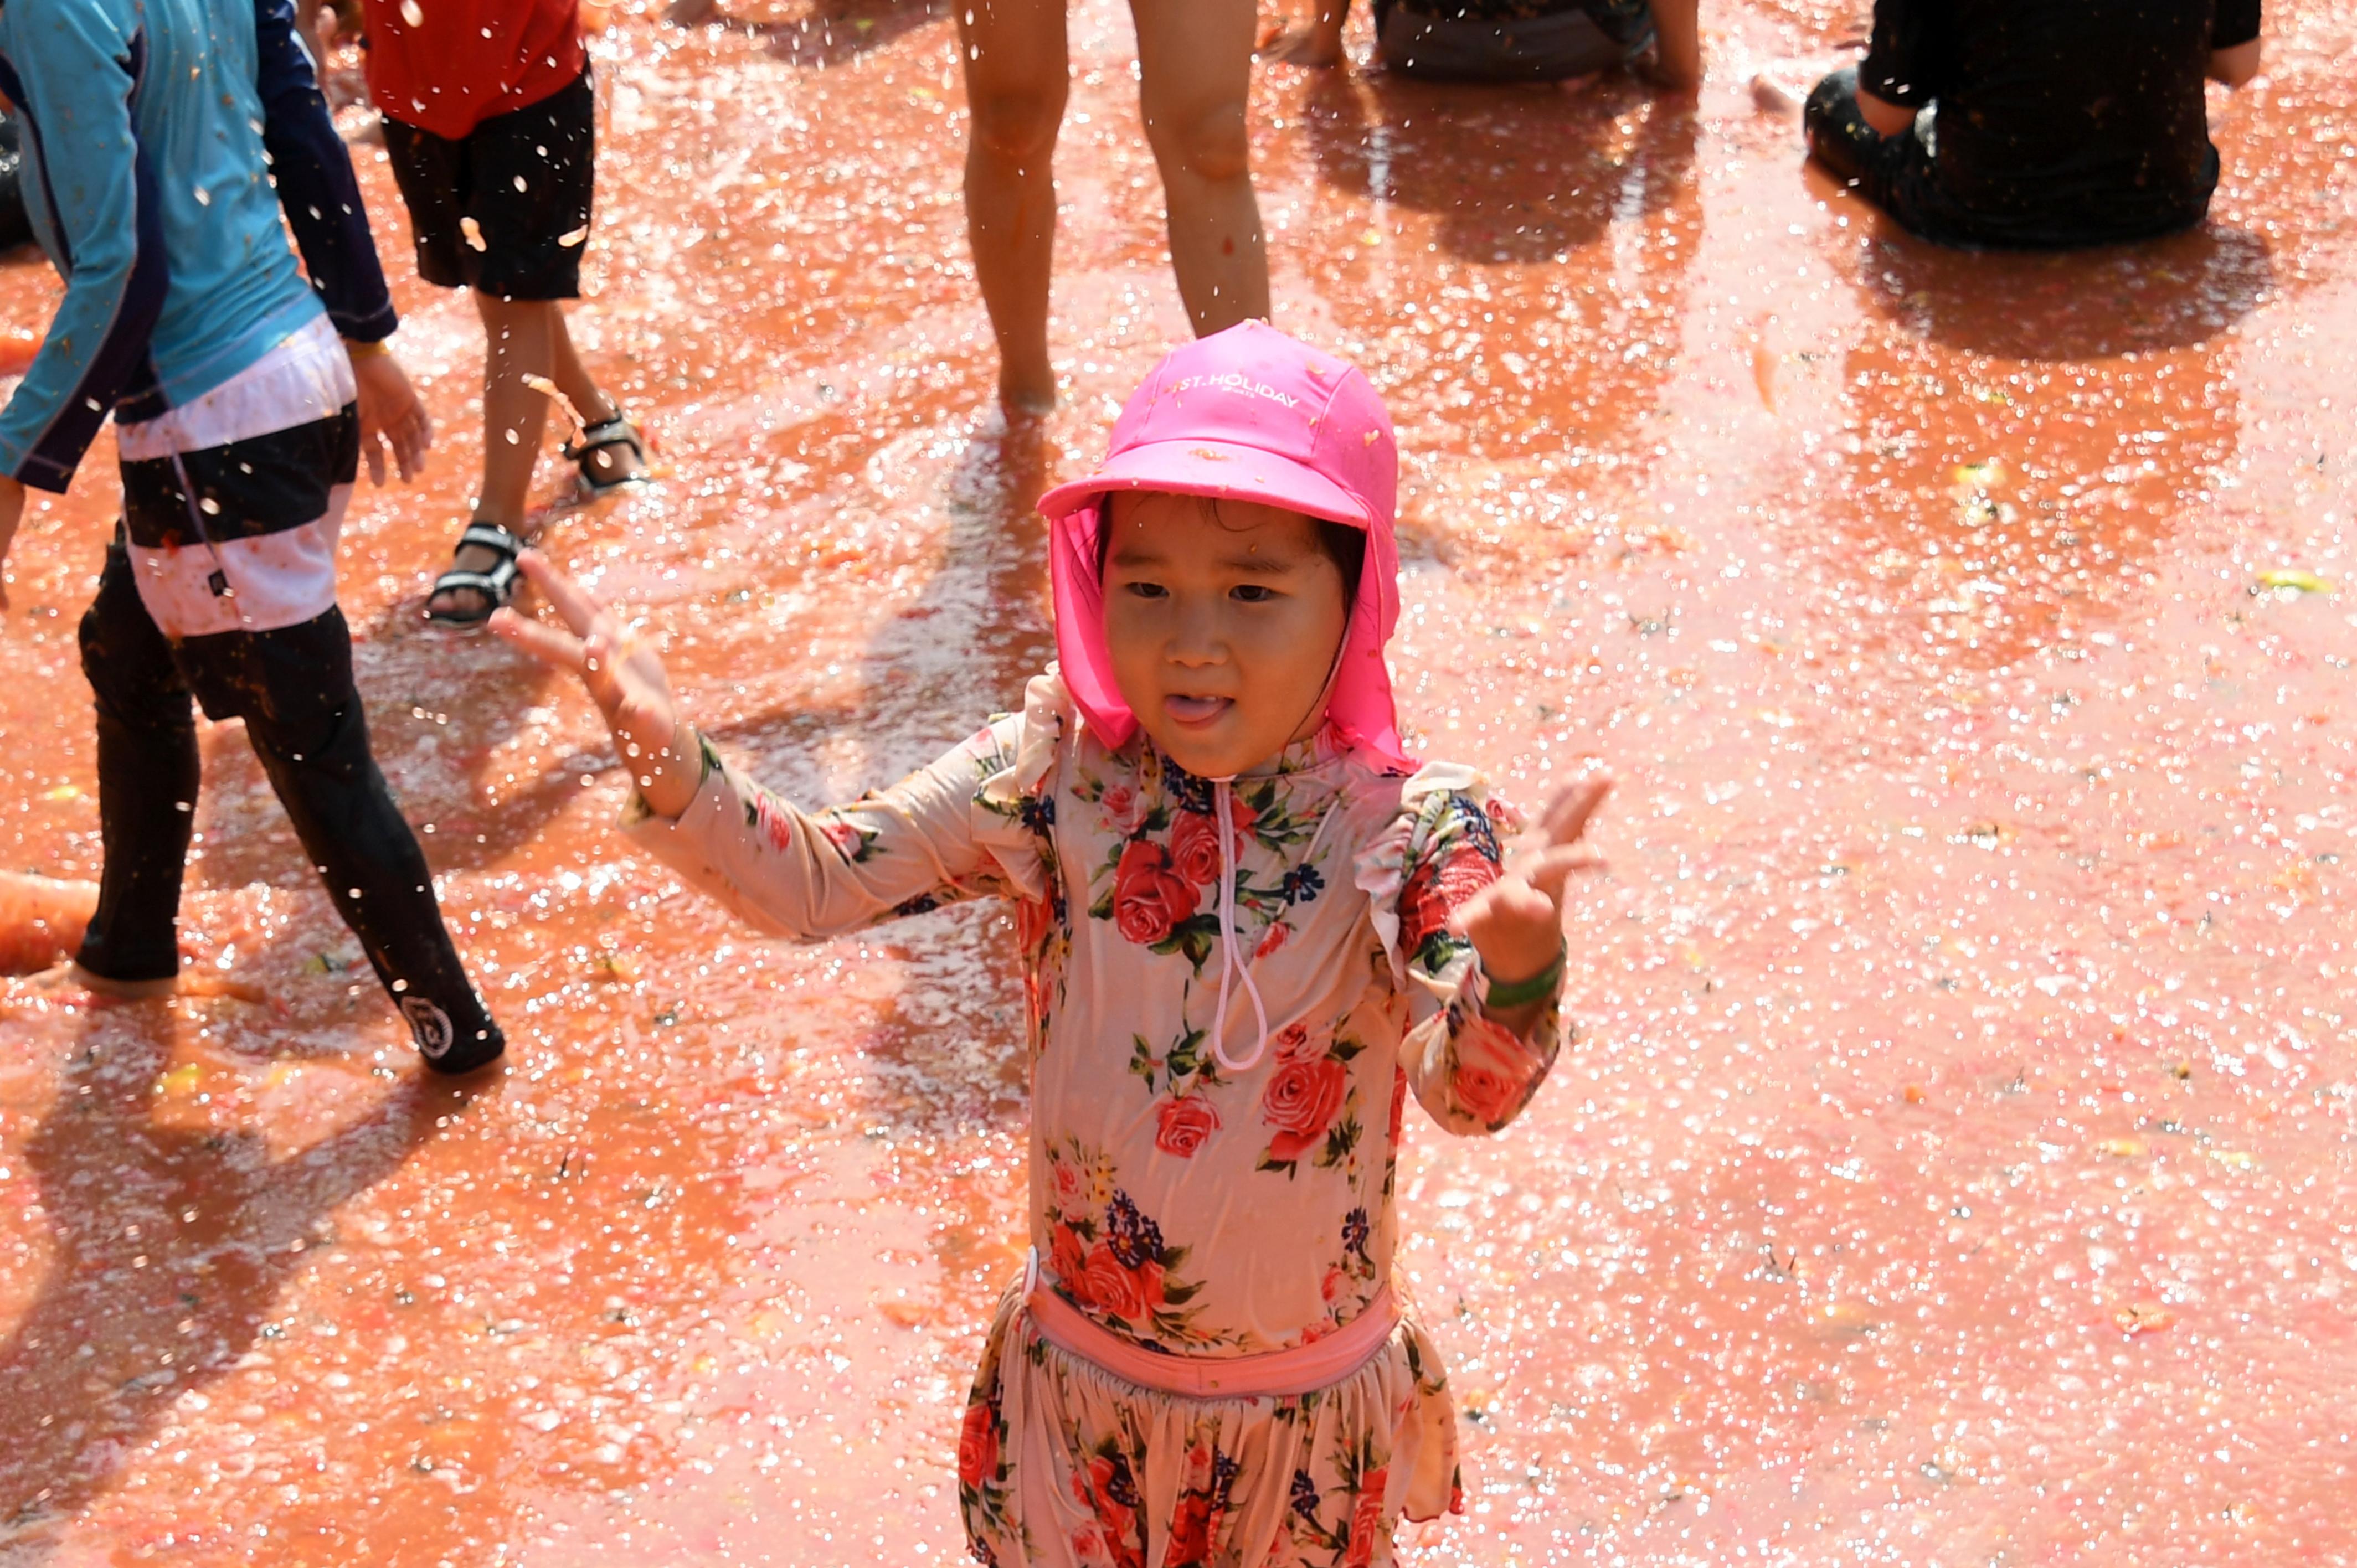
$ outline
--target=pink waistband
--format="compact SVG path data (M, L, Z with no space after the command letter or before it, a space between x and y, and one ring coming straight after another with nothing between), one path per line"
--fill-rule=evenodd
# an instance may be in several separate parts
M1029 1321L1046 1341L1117 1378L1162 1393L1196 1399L1235 1399L1297 1396L1332 1386L1349 1378L1383 1348L1401 1318L1389 1285L1383 1287L1359 1316L1329 1336L1293 1348L1247 1356L1225 1358L1173 1355L1145 1349L1112 1333L1057 1294L1044 1280L1031 1289L1025 1302Z

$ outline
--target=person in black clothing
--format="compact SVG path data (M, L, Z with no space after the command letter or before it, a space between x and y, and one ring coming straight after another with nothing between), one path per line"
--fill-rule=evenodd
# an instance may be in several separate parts
M1975 248L2071 248L2137 240L2188 228L2202 220L2219 175L2219 157L2208 138L2203 79L2240 87L2259 69L2259 0L1877 0L1869 50L1861 65L1835 72L1819 83L1805 104L1804 122L1811 153L1910 231L1935 242Z
M1428 80L1491 82L1556 82L1589 75L1617 66L1641 66L1665 87L1692 91L1701 79L1697 0L1372 0L1378 54L1385 68ZM1261 51L1299 66L1321 68L1342 62L1342 38L1350 0L1318 0L1308 27L1271 34Z

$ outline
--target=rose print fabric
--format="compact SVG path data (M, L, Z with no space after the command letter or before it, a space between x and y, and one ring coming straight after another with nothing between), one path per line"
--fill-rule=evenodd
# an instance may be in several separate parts
M1480 972L1448 913L1499 875L1501 851L1475 776L1439 763L1405 778L1320 736L1232 783L1232 918L1273 1036L1250 1071L1230 1072L1211 1049L1220 988L1220 844L1210 785L1163 759L1142 736L1109 751L1087 731L1053 671L1030 682L1024 713L1005 717L893 788L815 813L791 806L706 756L704 787L675 824L638 813L630 830L687 879L765 931L819 938L965 897L1011 898L1026 967L1031 1089L1030 1230L1047 1281L1105 1330L1148 1348L1191 1356L1252 1355L1302 1346L1352 1320L1392 1278L1394 1155L1408 1097L1451 1132L1495 1132L1521 1113L1557 1053L1554 1009L1520 1037L1482 1016ZM1197 1401L1144 1391L1041 1341L1011 1295L996 1322L961 1443L961 1497L976 1556L1002 1564L1146 1565L1388 1563L1393 1520L1436 1516L1455 1499L1454 1416L1438 1360L1410 1310L1384 1349L1344 1383L1296 1400ZM1257 1026L1238 983L1224 1024L1230 1057L1249 1057Z
M1454 1419L1430 1341L1409 1321L1388 1347L1342 1382L1300 1398L1227 1401L1175 1398L1142 1391L1029 1333L1018 1291L1002 1299L962 1431L958 1455L960 1498L976 1558L1006 1568L1039 1563L1068 1568L1358 1568L1392 1563L1392 1528L1403 1514L1430 1518L1455 1505Z

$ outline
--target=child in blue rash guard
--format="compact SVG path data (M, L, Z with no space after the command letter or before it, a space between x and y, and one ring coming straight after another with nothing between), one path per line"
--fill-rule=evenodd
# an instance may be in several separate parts
M109 413L117 422L125 512L81 631L83 667L96 699L103 861L100 902L77 960L76 979L115 995L167 991L178 977L177 908L200 768L190 697L216 720L239 717L312 860L432 1067L465 1072L500 1056L504 1042L443 928L426 863L371 755L335 582L335 543L363 450L380 484L387 443L404 478L423 457L431 426L384 340L396 324L347 153L329 122L289 0L6 0L0 7L0 91L19 114L28 218L68 286L45 344L0 417L0 557L15 533L28 487L62 493ZM282 209L312 280L307 285L286 242Z

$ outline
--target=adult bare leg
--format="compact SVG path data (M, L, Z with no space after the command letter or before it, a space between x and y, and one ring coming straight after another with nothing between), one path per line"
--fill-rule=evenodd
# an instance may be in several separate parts
M1165 187L1169 245L1182 300L1199 336L1271 313L1264 231L1250 176L1246 110L1256 17L1254 0L1131 0L1140 47L1141 111Z
M959 0L959 32L971 117L964 186L970 240L978 280L1000 354L999 396L1011 415L1044 413L1055 404L1056 388L1047 341L1056 198L1051 158L1068 93L1069 70L1063 0Z
M1677 91L1692 93L1701 86L1703 70L1697 0L1652 0L1657 39L1653 73L1663 85Z

